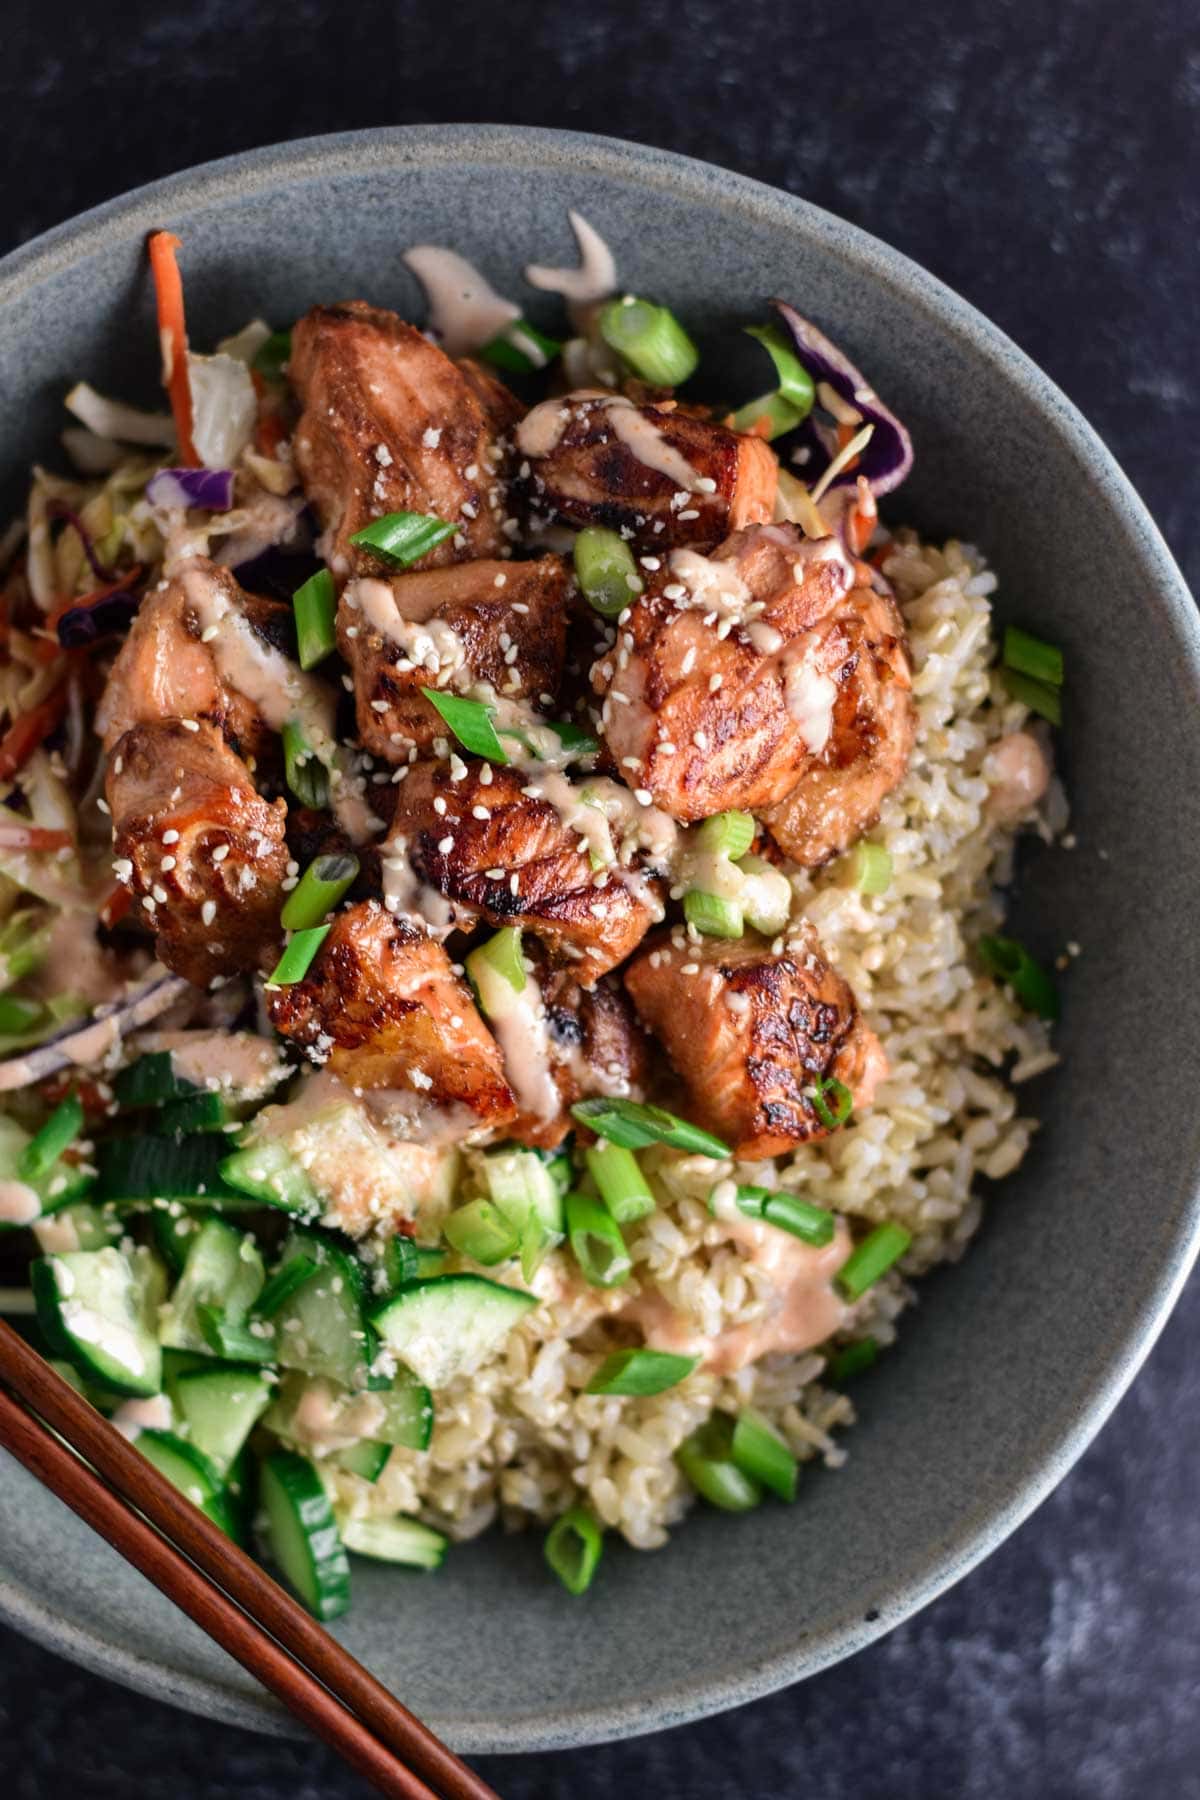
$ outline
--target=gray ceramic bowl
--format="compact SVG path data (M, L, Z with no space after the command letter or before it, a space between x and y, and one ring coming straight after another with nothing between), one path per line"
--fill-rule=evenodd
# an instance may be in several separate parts
M911 428L918 460L893 510L921 526L981 543L1001 571L1001 603L1066 647L1069 677L1064 749L1079 848L1034 860L1018 909L1019 930L1048 953L1075 938L1085 950L1068 982L1060 1068L1036 1096L1047 1122L1021 1175L1003 1186L965 1263L930 1282L894 1353L859 1389L862 1416L842 1472L806 1474L799 1503L738 1520L703 1511L652 1557L611 1545L594 1591L576 1601L544 1575L538 1538L494 1536L456 1553L436 1580L360 1563L343 1639L439 1731L472 1752L574 1744L664 1726L756 1697L855 1651L922 1606L1002 1541L1068 1470L1132 1378L1184 1280L1198 1240L1195 1013L1200 1000L1200 944L1192 922L1200 866L1200 643L1191 601L1148 515L1100 442L1054 386L986 320L894 251L798 200L677 156L572 134L468 127L371 132L269 149L172 178L85 216L13 255L0 272L4 471L15 502L29 461L53 454L63 390L79 375L128 397L152 397L157 355L141 242L148 227L170 224L185 238L189 326L202 346L258 313L282 324L314 302L359 294L418 316L419 296L399 257L413 240L451 242L514 293L526 260L572 260L565 208L578 206L615 245L623 283L660 295L701 326L756 316L770 294L789 296L844 344ZM14 1623L89 1667L215 1717L284 1730L282 1712L146 1584L10 1463L0 1467L0 1609Z

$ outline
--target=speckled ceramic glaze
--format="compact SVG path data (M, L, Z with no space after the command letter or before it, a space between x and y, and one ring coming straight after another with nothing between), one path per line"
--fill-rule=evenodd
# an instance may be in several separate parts
M158 357L142 245L148 228L168 224L183 236L190 331L201 347L257 314L282 325L314 302L358 295L420 317L420 297L399 256L411 241L451 242L514 295L526 260L572 261L566 207L579 207L615 247L623 283L661 296L702 328L761 315L765 298L780 293L828 327L911 427L918 460L892 516L979 542L1001 574L1000 607L1065 646L1069 676L1063 750L1079 848L1033 858L1017 904L1017 930L1048 956L1073 939L1084 949L1066 985L1062 1067L1030 1096L1046 1120L1024 1169L1001 1189L965 1262L929 1281L893 1355L856 1390L862 1414L843 1471L805 1473L798 1503L735 1519L701 1510L654 1556L609 1543L601 1580L579 1601L545 1576L537 1536L489 1537L454 1554L437 1578L357 1562L354 1612L337 1634L437 1730L467 1751L532 1749L647 1731L751 1699L851 1653L930 1600L999 1543L1064 1474L1120 1396L1161 1325L1196 1251L1198 939L1194 898L1200 878L1200 635L1190 599L1148 516L1100 442L1051 383L980 316L902 256L799 200L682 157L572 134L467 127L401 129L270 148L168 180L105 207L17 252L0 268L0 387L6 500L17 504L29 462L54 456L63 391L80 375L126 398L152 397ZM0 1609L9 1620L91 1668L207 1714L271 1730L288 1726L279 1708L140 1578L11 1463L0 1463ZM532 317L551 323L543 298L530 296Z

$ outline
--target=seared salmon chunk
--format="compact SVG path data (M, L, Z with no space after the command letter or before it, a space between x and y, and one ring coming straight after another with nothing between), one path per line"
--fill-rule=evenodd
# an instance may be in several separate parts
M541 403L526 414L515 434L522 490L532 513L574 525L613 528L645 551L681 545L713 546L743 525L772 518L778 475L777 458L762 438L738 433L678 408L670 401L641 405L606 390L583 390Z
M497 1026L507 1073L522 1110L507 1134L521 1143L548 1150L557 1147L575 1126L569 1110L577 1101L597 1094L641 1098L649 1070L650 1044L615 976L605 977L590 990L583 988L568 969L553 967L543 955L535 955L532 978L534 1006L526 1005L524 1028L508 1050L503 1022Z
M391 312L357 301L314 308L295 325L288 372L303 409L293 439L296 467L326 534L326 560L339 581L352 573L379 573L387 566L370 551L350 544L350 537L381 515L404 511L432 515L455 527L455 533L420 559L421 568L494 555L509 543L503 529L506 501L496 382L489 383L485 405L478 375L469 376L423 334Z
M749 1161L783 1154L804 1142L827 1135L830 1128L813 1103L817 1082L833 1078L849 1089L856 1106L868 1105L887 1068L879 1041L860 1016L853 992L824 959L815 930L807 922L778 955L761 939L687 941L681 934L655 934L625 969L625 985L644 1024L658 1037L685 1085L695 1120L728 1143L736 1156ZM826 1100L828 1111L837 1114L836 1101Z

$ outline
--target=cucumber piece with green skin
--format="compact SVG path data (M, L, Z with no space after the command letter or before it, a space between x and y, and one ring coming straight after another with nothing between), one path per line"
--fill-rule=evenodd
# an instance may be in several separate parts
M201 1303L196 1310L197 1322L205 1342L215 1355L228 1361L268 1365L276 1360L274 1333L268 1323L252 1318L241 1320L232 1320L222 1308L211 1303Z
M156 1136L184 1136L222 1131L228 1126L238 1122L238 1114L227 1099L217 1093L201 1090L184 1098L167 1102L155 1116L152 1128Z
M31 1173L25 1170L22 1158L34 1140L17 1122L0 1116L0 1178L9 1190L10 1212L23 1211L24 1217L10 1217L0 1221L0 1232L18 1230L57 1213L66 1207L81 1200L92 1188L93 1178L78 1165L66 1162L59 1156L47 1168Z
M171 1432L152 1428L139 1430L132 1441L141 1454L175 1487L228 1535L236 1540L238 1535L236 1521L225 1494L222 1474L210 1458L194 1445Z
M202 1134L171 1143L150 1135L112 1139L97 1152L96 1199L126 1205L176 1198L208 1205L245 1204L245 1198L222 1179L221 1166L228 1153L228 1141L223 1134Z
M265 1458L260 1471L260 1498L266 1517L266 1540L272 1558L308 1609L320 1620L329 1620L346 1613L350 1603L350 1568L327 1493L313 1465L295 1452L280 1450Z
M377 1440L365 1439L335 1454L332 1460L336 1467L354 1474L371 1483L378 1480L392 1453L393 1445Z
M220 1167L222 1181L231 1189L262 1204L293 1213L310 1221L319 1218L324 1209L321 1198L303 1167L282 1142L268 1139L224 1154Z
M232 1365L190 1371L179 1376L174 1385L173 1400L189 1442L210 1458L224 1478L256 1423L271 1401L272 1387L256 1367Z
M392 1563L437 1570L445 1559L447 1540L443 1534L414 1519L401 1517L373 1519L357 1519L344 1514L337 1518L341 1537L346 1549L363 1556Z
M273 1319L287 1301L308 1281L319 1273L319 1264L315 1259L298 1253L285 1262L268 1280L252 1309L252 1316L257 1319Z
M51 1213L42 1230L43 1219L34 1220L33 1231L43 1252L49 1254L96 1250L118 1243L123 1234L123 1226L115 1213L86 1201L76 1201Z
M161 1349L150 1320L144 1279L139 1281L140 1270L114 1246L97 1250L73 1252L37 1259L29 1267L39 1323L52 1353L67 1358L84 1377L124 1396L148 1397L160 1392L162 1367Z
M121 1107L133 1109L160 1105L202 1092L198 1084L174 1074L172 1052L159 1051L144 1055L131 1065L119 1072L113 1083L114 1096Z
M178 1349L202 1350L209 1346L199 1313L200 1306L214 1306L231 1325L243 1324L266 1279L262 1259L254 1240L219 1217L210 1217L192 1239L178 1283L162 1313L159 1337L162 1345Z
M197 1233L211 1214L188 1209L176 1200L150 1208L150 1229L155 1245L171 1270L177 1275L182 1272L191 1245Z
M489 1151L481 1159L484 1178L491 1199L499 1211L520 1234L530 1211L536 1216L546 1232L561 1238L564 1231L563 1194L551 1168L536 1152L525 1149Z
M322 1428L341 1440L376 1441L394 1447L425 1451L431 1439L434 1420L434 1404L428 1389L403 1367L386 1390L349 1389L324 1377L306 1377L299 1371L288 1371L281 1382L263 1424L282 1438L303 1448L309 1431L296 1429L300 1410L313 1395L313 1411Z
M371 1313L371 1323L389 1349L428 1387L437 1390L456 1376L473 1372L491 1355L516 1324L537 1302L536 1296L472 1275L449 1275L409 1284Z
M326 1376L346 1387L361 1387L376 1348L363 1315L362 1271L356 1259L322 1233L298 1226L288 1235L281 1260L280 1274L296 1259L305 1258L317 1264L317 1275L307 1279L281 1306L273 1319L277 1358L282 1366L301 1370L313 1376Z

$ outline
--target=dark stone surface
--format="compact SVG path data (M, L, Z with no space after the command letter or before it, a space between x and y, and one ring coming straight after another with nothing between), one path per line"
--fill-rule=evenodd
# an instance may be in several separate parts
M1071 0L1053 7L1030 0L913 0L833 9L593 4L582 10L511 0L506 7L205 1L175 10L138 0L113 8L6 0L0 78L6 173L0 196L0 249L138 182L222 153L311 132L404 121L486 119L605 130L722 162L824 204L906 250L1004 326L1082 406L1138 485L1195 586L1200 573L1194 452L1200 403L1193 377L1200 212L1200 25L1188 1ZM1193 1285L1116 1418L1054 1497L987 1564L883 1643L800 1687L721 1719L630 1744L484 1765L487 1776L512 1800L653 1793L667 1800L764 1800L801 1793L809 1800L995 1799L1019 1793L1045 1800L1200 1800L1200 1525L1194 1427L1199 1397L1200 1295ZM321 1750L209 1725L103 1684L7 1633L0 1633L0 1778L18 1800L70 1792L84 1800L136 1793L144 1800L307 1800L364 1791Z

